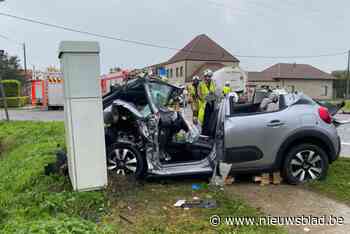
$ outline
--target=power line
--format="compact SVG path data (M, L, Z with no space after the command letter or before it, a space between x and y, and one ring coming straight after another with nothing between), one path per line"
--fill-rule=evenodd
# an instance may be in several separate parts
M23 21L46 26L72 32L83 34L100 38L108 39L122 42L132 44L148 47L163 49L173 50L177 51L193 53L204 54L214 54L212 53L208 53L201 51L197 51L181 49L174 47L166 46L153 43L134 40L113 36L86 31L50 23L24 17L14 15L0 12L0 15L3 16ZM251 58L274 59L284 59L291 58L289 59L305 58L328 57L342 55L348 52L343 52L333 53L314 55L306 55L284 56L270 56L248 55L235 55L236 57L245 58Z

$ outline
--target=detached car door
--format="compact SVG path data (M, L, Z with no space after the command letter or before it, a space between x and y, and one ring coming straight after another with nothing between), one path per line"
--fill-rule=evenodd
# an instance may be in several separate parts
M267 168L272 165L279 148L285 138L286 134L289 130L289 128L294 120L288 116L288 109L285 109L273 112L238 113L232 112L232 106L229 101L229 105L226 109L224 138L224 161L228 163L232 163L232 169L237 170L247 170L247 168L256 169L260 169Z

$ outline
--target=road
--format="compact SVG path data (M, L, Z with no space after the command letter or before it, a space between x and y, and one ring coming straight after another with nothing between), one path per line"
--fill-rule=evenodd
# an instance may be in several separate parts
M334 233L345 234L350 233L350 211L349 206L303 188L300 186L295 186L283 184L277 186L273 185L265 186L260 186L250 183L236 183L231 186L224 187L226 191L236 197L240 197L249 202L250 205L273 217L311 217L321 217L325 215L344 219L344 225L292 225L286 226L289 233L318 233Z
M11 120L19 120L24 121L22 120L41 121L64 121L64 115L63 111L44 111L37 109L27 108L29 109L10 109L9 113ZM344 125L338 128L338 131L342 141L342 150L341 155L344 157L350 157L350 124ZM350 115L338 114L337 117L342 120L350 119ZM0 111L0 119L5 119L5 115L2 109ZM186 116L190 116L188 111L186 111Z

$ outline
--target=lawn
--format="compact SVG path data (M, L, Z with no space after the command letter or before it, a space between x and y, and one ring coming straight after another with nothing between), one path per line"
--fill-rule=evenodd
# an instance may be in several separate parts
M223 191L216 188L209 188L204 178L198 179L189 178L145 181L141 183L128 178L110 176L109 186L105 191L77 193L72 191L68 178L57 176L44 176L44 166L54 160L54 154L58 144L64 145L64 128L62 122L41 123L37 122L0 122L0 233L219 233L285 233L286 231L279 227L267 226L260 227L252 226L224 226L214 227L209 224L209 217L214 214L225 216L257 216L262 215L242 201L228 195ZM173 204L179 199L191 199L195 196L204 199L213 199L217 201L218 207L213 209L197 208L186 210L174 207ZM199 183L201 188L195 191L192 190L192 183Z
M341 158L330 165L328 175L326 179L322 181L319 181L308 184L307 187L315 191L319 192L337 200L344 202L350 205L350 158Z

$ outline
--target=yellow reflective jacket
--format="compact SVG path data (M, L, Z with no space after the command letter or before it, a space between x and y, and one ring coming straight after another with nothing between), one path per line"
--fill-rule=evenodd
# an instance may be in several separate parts
M208 86L207 83L205 81L201 81L199 85L199 95L202 100L203 100L208 96L209 92L211 92L215 93L216 87L214 81L210 81L210 83Z
M223 95L225 95L231 92L232 91L231 87L225 86L223 88Z

